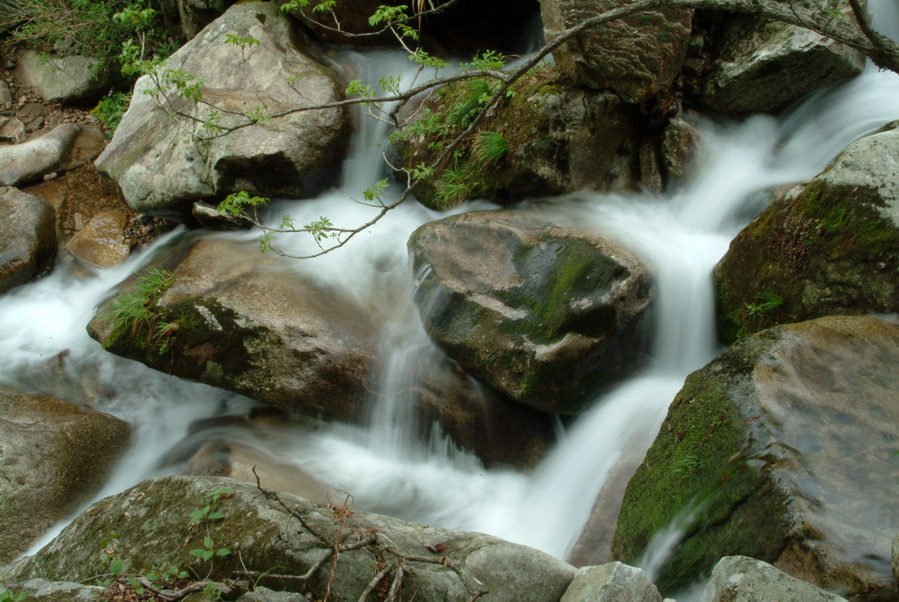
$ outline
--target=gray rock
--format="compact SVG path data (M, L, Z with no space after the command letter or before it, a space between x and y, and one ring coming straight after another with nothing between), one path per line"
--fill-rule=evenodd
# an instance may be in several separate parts
M308 602L309 598L301 594L292 592L276 591L263 587L257 587L254 591L246 593L236 600L239 602Z
M330 583L332 600L356 600L382 567L390 569L385 575L389 582L396 573L396 558L405 558L400 597L427 600L466 600L478 591L485 591L477 600L518 602L559 600L576 573L575 568L544 553L486 535L425 526L356 510L348 514L342 507L329 508L289 494L279 494L280 500L259 491L256 486L229 479L174 476L148 480L125 492L102 500L78 516L57 538L38 553L7 567L11 584L35 577L82 582L102 569L97 552L111 546L128 571L140 571L153 566L184 566L218 580L240 572L263 587L309 594L321 600ZM188 515L208 501L207 494L224 487L231 491L215 505L225 518L192 528L186 528ZM192 556L189 551L202 546L207 532L217 546L227 547L232 553L209 563ZM346 546L332 565L331 553L335 540ZM278 574L300 576L316 566L307 580L278 578ZM109 533L117 533L119 537L110 541Z
M897 596L899 596L899 533L892 541L892 572L894 584L894 591Z
M581 568L561 599L561 602L662 602L662 598L655 586L641 569L625 565L619 562L612 562L598 566Z
M0 188L0 293L31 280L43 271L55 256L57 246L55 224L55 212L51 205L43 199L22 192L14 188Z
M120 264L128 258L132 247L124 242L124 233L129 221L129 215L123 211L110 210L101 212L93 216L84 228L75 233L66 244L66 250L82 262L101 267L109 267Z
M729 556L721 559L716 565L709 582L703 591L701 602L767 602L771 600L780 600L794 602L845 602L844 598L825 591L806 582L795 578L762 561L742 556Z
M51 602L67 602L71 601L80 602L92 602L101 600L103 595L107 592L106 588L95 586L90 586L79 583L50 581L40 578L35 578L27 581L16 588L16 593L28 593L28 601Z
M18 390L0 387L0 562L8 561L23 551L49 527L72 511L102 484L109 469L128 444L130 429L126 423L110 415L85 409L51 398L27 394Z
M895 313L899 311L899 165L882 159L899 153L899 131L894 123L879 132L861 139L850 146L819 175L789 192L765 210L736 237L714 271L719 335L725 341L735 340L740 333L750 333L769 325L836 314ZM763 312L752 312L748 308L765 300L759 295L773 295L774 306Z
M686 53L691 29L692 10L674 9L647 10L633 16L607 23L583 34L552 52L561 72L573 78L577 84L598 89L613 89L624 101L632 103L643 102L659 91L670 85L679 72ZM564 30L620 4L617 0L545 0L540 3L546 39L551 40Z
M23 143L10 146L0 146L0 185L14 186L36 180L45 174L55 171L66 159L80 130L78 125L68 123L60 125L48 133L36 139Z
M674 401L653 445L627 487L613 545L614 556L624 562L635 562L654 535L678 516L690 516L684 536L661 569L655 583L665 591L678 591L726 556L744 555L768 562L796 578L864 600L890 600L893 592L888 549L897 527L895 505L899 490L896 472L895 442L899 439L899 371L899 325L873 317L835 316L768 329L735 343L711 363L690 375Z
M172 107L162 107L153 95L144 94L156 86L146 75L138 80L131 103L112 140L96 163L98 170L117 180L129 205L138 212L187 216L196 200L218 198L243 189L255 195L299 198L312 195L335 181L347 133L345 115L341 109L299 112L251 125L217 138L200 123L170 116L173 108L202 120L211 118L212 108L180 97L174 98ZM203 98L221 109L220 126L228 127L249 122L244 114L264 106L269 113L340 100L340 87L331 71L299 50L293 43L301 38L274 2L245 2L234 6L168 59L165 68L186 71L201 78ZM250 36L261 43L243 50L225 43L226 35Z
M5 81L0 80L0 104L11 103L13 99L11 91L8 85Z
M18 62L15 72L23 86L30 87L46 102L58 101L68 104L93 104L115 84L116 74L112 67L105 60L93 57L74 55L62 57L31 51L24 54Z
M703 78L700 101L715 110L729 114L743 114L779 110L817 89L858 75L864 67L865 59L862 53L809 30L786 24L729 15L721 37L719 54L711 61L712 69Z
M24 141L26 136L26 128L23 122L16 118L8 118L4 117L0 119L0 142L6 142L18 144Z
M418 271L424 273L416 300L428 334L456 361L486 383L516 401L542 411L571 414L579 412L599 389L610 386L639 365L643 357L644 321L653 295L649 277L644 268L628 251L600 237L572 227L551 224L534 212L521 211L475 212L446 218L422 226L411 237L408 245Z
M259 255L258 246L213 239L199 241L190 248L174 272L172 284L151 304L157 323L171 324L165 332L143 329L132 332L130 325L114 328L110 302L103 305L88 326L89 333L111 351L182 378L202 382L239 393L280 408L330 420L355 421L361 419L363 394L370 382L373 359L372 325L366 322L364 311L307 278L291 273L286 260ZM125 283L123 294L133 289L134 278Z

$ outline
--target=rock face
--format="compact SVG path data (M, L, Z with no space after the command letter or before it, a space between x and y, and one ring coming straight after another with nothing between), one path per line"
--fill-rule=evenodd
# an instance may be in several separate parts
M553 225L526 211L473 212L428 223L415 232L408 243L418 272L424 274L416 301L428 334L457 362L488 384L514 400L545 412L578 413L599 389L611 385L639 364L643 347L643 325L652 296L649 278L642 266L629 252L596 236L572 228Z
M59 126L50 132L38 138L23 143L10 146L0 146L0 185L13 186L29 182L59 168L66 160L80 131L80 126L66 123Z
M839 602L845 599L790 576L768 564L755 559L741 556L730 556L721 559L715 566L710 580L703 591L701 602L718 602L724 600L735 602L752 602L764 600L790 600L800 602Z
M582 34L553 52L553 56L562 71L580 85L597 89L613 89L624 101L632 103L643 102L670 84L679 72L686 53L691 30L692 10L660 9L645 11L633 16L607 23ZM619 0L545 0L540 3L546 39L551 40L567 28L577 25L585 20L626 3Z
M744 114L758 112L772 112L782 109L813 91L858 75L864 67L865 59L862 53L809 30L786 24L739 16L728 15L716 34L718 49L711 63L711 69L703 76L698 100L714 110L728 114Z
M37 276L55 258L56 250L55 210L43 199L22 192L14 188L0 188L0 294Z
M123 242L123 232L130 217L123 211L104 211L94 216L83 229L75 233L66 245L66 250L81 261L101 267L109 267L120 264L127 259L132 248Z
M109 468L127 446L130 430L125 422L104 413L89 411L55 399L28 394L14 389L0 387L0 562L6 562L27 549L30 544L55 522L62 519L102 484Z
M354 309L312 282L290 273L280 261L259 255L257 248L210 238L194 244L172 274L167 285L141 299L151 311L148 323L127 321L115 326L115 317L125 312L116 310L116 297L102 306L88 327L89 333L111 351L188 380L198 381L239 393L280 408L330 420L358 421L362 410L362 397L369 380L373 359L369 328ZM119 293L120 303L148 280L146 275L137 277Z
M108 147L96 162L97 169L117 180L129 205L139 212L188 215L195 200L218 198L240 190L263 196L301 197L313 195L335 179L346 136L345 114L339 109L295 113L274 119L261 121L218 137L198 122L172 117L148 91L156 86L147 75L138 80L130 106ZM201 78L203 99L219 108L218 118L209 107L170 93L175 108L202 120L217 119L221 128L250 123L250 116L262 106L269 113L340 100L339 86L330 70L301 52L295 44L301 39L275 4L267 2L245 2L234 6L166 61L165 68L185 71ZM254 38L260 44L242 48L226 43L228 35Z
M30 87L46 102L58 101L69 104L91 104L96 102L98 98L108 91L115 80L115 71L103 60L92 57L74 55L65 57L55 57L32 51L25 54L19 61L16 67L16 74L23 86Z
M894 503L898 494L896 442L899 437L899 405L895 394L899 387L899 326L873 317L827 317L769 329L738 342L704 368L690 375L674 400L658 436L627 488L612 551L624 563L637 559L653 535L676 518L685 522L686 536L672 552L656 583L664 591L686 585L726 555L745 555L769 562L791 575L827 589L838 589L858 599L892 600L889 549L898 522Z
M396 574L398 563L404 567L399 597L426 600L464 600L483 590L479 600L543 602L560 599L577 571L574 567L538 551L489 536L414 524L383 516L361 512L339 512L288 494L280 494L281 502L260 492L255 486L228 479L177 477L150 479L129 490L106 499L84 512L42 551L9 567L11 584L39 576L49 579L83 582L99 572L98 552L113 546L115 557L123 559L126 573L162 566L190 567L217 580L234 575L236 571L249 571L258 584L272 589L307 593L322 600L329 585L332 600L357 600L382 567L389 583ZM215 506L225 517L186 529L189 514L208 502L207 495L224 487L230 490ZM216 557L213 564L190 555L189 550L202 547L207 530L216 547L227 547L232 554ZM310 571L310 579L279 579L271 567L279 567L277 573L298 576ZM344 547L332 564L330 555L336 540ZM109 533L119 534L110 542Z
M612 562L603 565L581 569L560 601L563 602L662 602L662 597L647 576L641 569L624 565L619 562Z
M213 21L234 4L236 0L177 0L177 5L182 31L188 40L193 38L207 25Z
M861 139L844 151L827 169L807 183L792 190L762 213L737 236L714 272L720 338L727 341L775 323L808 319L833 314L893 313L899 311L899 165L894 158L899 152L899 130L893 124L883 131ZM764 306L766 297L771 304Z

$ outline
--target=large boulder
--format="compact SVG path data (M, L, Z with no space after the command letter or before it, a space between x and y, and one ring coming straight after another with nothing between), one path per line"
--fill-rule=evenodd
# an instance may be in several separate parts
M645 101L671 84L680 71L686 52L691 30L692 10L663 8L645 11L592 28L553 51L553 56L562 71L580 85L598 89L613 89L625 102L635 103ZM566 29L575 26L589 18L625 4L622 0L542 0L541 11L547 40L551 40Z
M791 575L826 589L839 589L855 599L892 600L889 547L898 522L894 504L898 494L896 443L899 438L899 371L899 325L872 317L840 316L772 328L737 342L711 363L690 375L674 400L656 439L627 488L612 549L618 559L631 563L646 550L652 536L676 520L683 537L661 569L656 583L664 592L688 585L726 555L745 555L768 562Z
M170 90L165 94L171 105L152 92L157 86L148 75L137 81L132 101L108 147L96 161L97 169L118 181L127 202L136 212L189 215L194 200L219 198L242 189L261 196L310 197L336 180L347 133L345 114L340 108L297 112L247 125L260 107L268 114L338 101L342 90L330 69L302 52L296 45L302 38L274 3L265 2L240 2L170 57L162 68L197 75L204 103L196 103ZM253 38L260 43L243 48L227 43L228 39ZM227 133L207 128L206 124L221 127L246 126ZM190 117L172 116L172 110L183 112Z
M714 272L719 334L725 342L769 325L835 314L893 313L899 311L899 166L893 159L899 151L899 131L895 123L880 132L861 139L849 147L823 172L805 184L793 189L763 212L735 238Z
M428 334L455 360L483 381L514 400L542 411L570 414L581 411L596 392L615 383L640 364L644 349L644 324L653 294L649 276L641 264L625 248L574 227L551 224L534 213L520 211L474 212L443 219L424 225L412 235L408 245L418 272L423 274L416 300Z
M105 59L76 55L61 57L31 51L24 54L17 64L15 72L23 86L31 87L44 102L58 101L68 104L94 104L116 82L116 72Z
M32 279L46 269L55 256L57 247L55 213L53 207L44 199L24 193L14 187L0 188L0 293Z
M96 317L88 324L88 332L110 351L179 377L234 391L273 406L330 420L357 421L362 416L364 394L372 372L374 357L371 327L358 308L308 279L291 272L281 260L261 255L253 246L209 238L195 243L171 273L157 271L140 274L126 283L118 295L100 307ZM143 306L148 311L132 320L133 305Z
M363 593L381 584L384 592L395 583L399 599L513 601L544 602L561 598L577 569L542 552L485 535L426 526L350 509L343 505L323 506L289 494L269 495L254 486L229 479L174 476L148 480L123 493L107 498L82 513L52 542L35 555L8 567L9 582L14 584L35 577L64 581L88 582L106 569L111 557L121 559L125 573L144 573L155 567L183 566L217 581L236 577L272 589L307 593L318 599L348 600L367 599ZM224 516L188 527L188 516L209 502ZM191 554L191 550L208 548L203 537L209 537L215 549L227 548L231 553L204 560ZM218 502L209 500L218 491ZM100 559L105 549L106 563Z
M602 565L582 568L566 591L560 602L662 602L662 598L658 591L643 570L616 562L611 562Z
M788 600L798 602L845 602L844 598L825 591L799 579L793 577L762 561L742 556L729 556L722 559L716 564L711 577L702 594L701 602L720 602L726 600L730 602L754 602L764 600Z
M67 123L59 126L43 136L23 143L7 146L0 146L0 186L14 186L33 181L41 176L55 171L66 163L81 129L78 125Z
M102 485L107 473L129 442L130 428L126 423L108 414L87 410L56 399L29 394L15 389L0 387L0 562L6 562L23 552L48 528L74 510Z
M760 112L772 112L782 109L813 91L858 75L865 66L865 57L861 52L804 28L754 17L727 15L721 15L714 36L714 46L707 70L702 76L696 95L698 101L719 112L738 115ZM845 11L850 14L848 3L844 3Z

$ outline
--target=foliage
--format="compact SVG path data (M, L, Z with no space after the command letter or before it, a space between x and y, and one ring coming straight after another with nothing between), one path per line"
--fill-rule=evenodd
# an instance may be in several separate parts
M179 319L173 319L167 313L155 307L156 302L174 281L174 276L162 267L154 266L138 277L136 283L113 298L103 315L111 319L111 333L104 344L108 347L125 333L133 340L140 336L145 338L140 341L141 345L162 354L168 353L172 336L180 327Z
M0 602L20 602L29 597L29 594L24 592L15 592L9 589L7 585L5 577L0 577L0 598Z
M127 110L131 97L131 93L117 92L111 92L103 98L91 112L91 114L99 118L111 134L115 132L124 114Z

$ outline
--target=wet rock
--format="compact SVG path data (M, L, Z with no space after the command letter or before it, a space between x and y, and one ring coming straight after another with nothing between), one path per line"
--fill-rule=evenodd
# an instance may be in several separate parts
M0 188L0 293L31 280L42 272L55 257L56 248L55 211L45 200L22 192L14 188Z
M580 412L597 391L610 386L641 364L644 354L644 321L653 295L647 271L628 251L593 234L567 226L554 225L527 211L472 212L432 222L418 229L408 241L417 270L424 273L416 301L428 334L456 361L480 379L512 399L541 411L570 414Z
M662 602L662 597L643 570L616 562L611 562L598 566L582 568L578 573L562 597L560 602Z
M116 72L106 61L93 57L74 55L62 57L31 51L24 54L18 62L15 72L23 86L32 88L45 102L57 101L68 104L93 104L115 84Z
M88 410L51 398L27 394L18 390L0 387L0 545L0 562L9 561L24 550L49 527L72 511L102 484L112 464L127 447L130 429L126 423L110 415Z
M131 251L131 246L124 242L124 232L130 221L128 214L122 211L103 211L93 216L90 221L71 238L66 245L66 250L78 259L83 262L101 267L109 267L120 264L127 259Z
M627 563L641 556L652 536L672 524L686 533L661 569L656 584L665 592L690 584L724 556L745 555L769 562L792 576L860 600L892 600L889 549L896 526L895 500L899 493L895 449L899 434L899 371L899 325L871 317L840 316L772 328L737 342L707 366L691 374L674 400L662 428L639 469L628 484L613 546L615 557Z
M894 123L878 133L865 137L851 145L823 172L805 184L793 189L763 212L736 237L714 271L719 335L725 342L769 325L835 314L899 313L899 169L895 161L882 160L899 152L899 130Z
M656 93L670 85L679 72L685 56L691 30L692 10L662 9L643 11L635 15L604 24L582 34L553 52L553 56L562 72L575 80L576 84L597 89L613 89L625 102L634 103L646 101ZM614 8L621 3L616 0L543 0L540 5L546 39L551 40L567 28L574 26L589 18Z
M728 114L742 114L777 111L798 100L812 91L858 75L864 67L865 59L862 53L809 30L783 23L766 21L762 19L728 15L716 37L720 49L710 62L711 70L702 79L699 101L717 111Z
M477 590L487 590L479 599L541 602L560 599L577 570L542 552L486 535L426 526L356 510L342 518L332 509L289 494L280 494L281 503L251 485L228 479L172 476L148 480L129 490L105 499L82 513L56 539L38 553L9 567L9 582L14 584L35 576L81 582L97 574L99 550L112 545L126 572L139 572L150 567L173 565L192 568L217 580L248 570L258 586L313 595L322 600L329 585L332 599L357 600L382 567L391 566L397 556L406 557L400 596L428 600L459 600L472 598ZM215 507L225 518L209 522L206 529L185 529L188 515L208 499L207 494L222 488L231 490ZM216 558L212 565L191 555L189 549L201 547L207 532L217 546L227 546L233 553ZM347 545L333 564L320 562L341 538ZM308 579L279 579L271 569L280 566L278 573L300 576L319 564ZM110 543L108 533L120 535Z
M23 143L10 146L0 146L0 185L13 186L39 179L42 175L55 171L65 160L73 145L80 130L79 126L72 124L63 124L46 134L36 139Z
M138 212L186 217L197 199L221 199L227 194L243 190L262 196L299 198L312 196L336 180L346 139L347 125L344 112L339 109L299 112L243 127L224 136L212 137L202 123L172 117L171 108L185 112L201 120L220 119L219 126L228 127L250 122L244 113L257 111L262 104L269 113L340 100L342 88L331 71L295 46L303 39L275 4L267 2L244 2L234 6L168 59L165 68L183 69L201 78L203 99L219 108L218 119L209 106L178 97L172 107L162 107L156 97L143 93L155 86L147 76L138 80L131 103L111 141L96 163L98 170L117 180L129 205ZM224 43L227 35L254 37L260 44L243 49Z
M842 598L789 575L762 561L742 556L729 556L722 559L716 564L709 582L703 591L701 602L717 602L726 600L730 602L752 602L764 600L788 600L796 602L833 602L846 601Z
M701 141L699 131L690 123L680 117L670 120L663 131L660 151L662 164L664 169L666 185L682 183L692 174L692 164Z
M193 244L173 270L168 284L147 295L145 305L153 315L152 323L132 331L131 322L116 323L115 298L102 306L88 327L89 333L109 350L179 377L234 391L273 406L327 420L358 421L362 414L362 403L374 361L371 337L372 325L365 321L366 314L349 301L290 270L287 261L259 255L258 247L219 239L206 239ZM139 276L127 281L119 295L135 294L134 286L147 278Z

